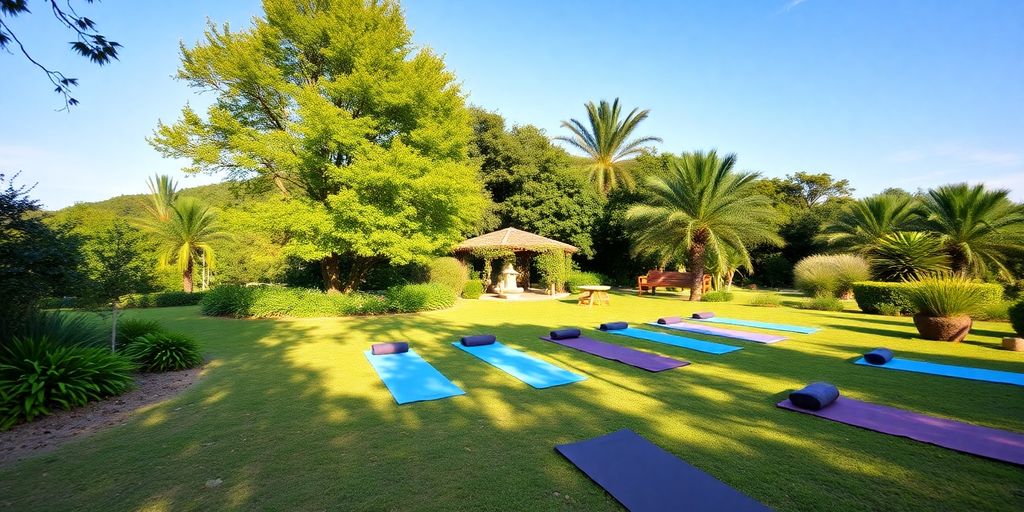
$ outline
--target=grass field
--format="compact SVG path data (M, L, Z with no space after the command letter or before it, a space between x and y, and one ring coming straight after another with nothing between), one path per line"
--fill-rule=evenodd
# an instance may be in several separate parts
M201 317L196 307L130 311L128 315L156 319L198 338L210 362L198 384L174 400L151 407L133 421L49 454L0 469L0 507L12 510L582 510L619 510L618 504L553 450L553 446L628 427L767 505L782 511L887 510L1024 510L1024 469L775 408L788 391L814 380L830 380L849 396L997 428L1024 431L1024 391L1019 387L868 368L850 363L860 354L879 345L894 348L901 357L1024 372L1024 354L998 350L999 337L1009 333L1009 324L978 322L965 344L920 341L909 318L745 306L751 294L743 291L733 303L692 305L672 296L644 297L613 293L611 306L588 309L568 300L531 303L464 301L448 311L384 317L287 320L234 320ZM728 316L822 327L823 331L768 346L734 340L716 339L745 349L718 356L589 331L589 336L692 361L689 367L653 374L536 339L559 325L587 327L612 319L640 323L666 315L688 314L700 308ZM403 339L468 394L443 400L397 406L362 354L371 342ZM584 382L538 391L450 345L451 340L469 333L494 333L505 343L587 376ZM207 489L205 481L220 478L223 485Z

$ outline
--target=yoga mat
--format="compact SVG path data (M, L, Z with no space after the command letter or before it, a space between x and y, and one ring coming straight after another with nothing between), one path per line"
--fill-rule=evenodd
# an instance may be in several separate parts
M713 512L720 511L739 512L772 510L762 504L666 451L629 429L624 429L606 435L574 443L558 445L554 448L631 512L682 510L693 512Z
M364 351L365 355L398 404L420 401L439 399L466 393L449 380L414 351L411 348L408 352L384 355L373 355L370 350Z
M702 319L693 319L694 321L723 324L750 327L761 328L771 330L791 332L805 334L810 334L818 331L821 329L815 328L798 326L748 320L730 318L716 317Z
M682 337L665 333L633 328L627 328L625 329L605 331L611 334L620 335L674 346L713 354L723 354L743 349L739 347Z
M648 325L708 335L738 339L760 343L769 344L785 340L787 338L782 336L726 329L711 326L699 325L684 322L669 324L660 324L653 322Z
M874 431L910 439L962 452L1016 464L1024 464L1024 434L1017 433L969 424L952 420L924 415L900 409L840 396L836 401L821 410L813 411L796 407L788 399L778 403L779 407Z
M1018 373L977 368L942 364L929 362L895 358L882 365L869 364L863 357L854 362L856 364L873 367L958 378L1024 386L1024 374Z
M682 361L613 344L607 343L581 336L576 338L560 339L553 339L549 337L541 337L541 339L571 348L603 358L620 362L632 366L653 372L658 372L688 365L689 361Z
M473 346L465 346L455 341L454 346L502 370L516 378L536 388L546 388L581 381L586 377L574 373L497 342L485 345Z

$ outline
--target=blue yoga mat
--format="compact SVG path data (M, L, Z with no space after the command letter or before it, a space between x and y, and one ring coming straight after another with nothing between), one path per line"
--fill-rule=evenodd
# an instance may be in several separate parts
M809 334L817 332L819 329L815 328L773 323L739 319L716 317L701 319L694 318L690 320L712 323L761 328L772 330Z
M604 489L631 512L682 510L694 512L765 512L771 509L659 447L629 429L623 429L600 437L569 444L557 445L555 449Z
M1018 373L977 368L942 364L929 362L895 358L883 365L870 364L863 357L855 361L856 364L873 367L935 375L958 378L1024 386L1024 374Z
M714 354L723 354L743 349L738 347L706 341L699 340L663 333L634 328L623 329L604 331L610 334L620 335L679 347Z
M476 346L465 346L456 341L453 345L502 370L516 378L536 388L546 388L585 380L584 376L569 371L497 342L491 344Z
M398 404L420 401L439 399L466 393L449 380L414 351L411 348L408 352L383 355L373 355L371 350L364 351L365 355Z

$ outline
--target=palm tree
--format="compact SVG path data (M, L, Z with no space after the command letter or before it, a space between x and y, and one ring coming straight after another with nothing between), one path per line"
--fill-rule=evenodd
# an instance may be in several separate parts
M988 190L982 185L971 186L963 183L943 186L929 191L922 201L926 212L925 229L939 235L943 249L949 257L952 271L958 274L980 276L992 271L1007 275L1006 262L1015 254L1019 254L1024 243L1024 207L1009 200L1009 191L1004 189Z
M923 278L932 275L949 272L948 258L942 250L939 238L930 233L898 231L884 236L875 245L869 253L872 272L876 278L887 281L903 281Z
M642 137L626 141L640 122L647 118L649 111L634 109L620 122L621 108L617 97L611 105L605 100L601 100L599 106L590 101L586 105L589 127L577 120L562 121L561 125L572 132L571 136L555 137L586 154L591 179L601 194L606 196L611 189L622 185L632 188L634 181L626 161L641 152L644 144L662 141L656 137Z
M147 184L150 191L149 204L145 205L146 210L154 219L160 222L166 221L170 218L172 206L178 197L177 183L167 175L153 175L155 176L147 179Z
M884 237L898 231L912 230L922 217L920 202L912 196L904 194L883 193L856 201L847 206L834 221L825 226L821 238L830 245L843 250L867 254L876 247Z
M647 181L647 198L645 202L631 207L626 216L633 224L635 235L633 249L635 253L674 257L680 259L687 255L693 277L690 296L691 301L699 300L708 256L712 257L716 268L727 268L726 260L730 250L740 255L742 260L749 262L748 244L771 243L781 245L782 241L775 228L779 219L768 198L754 191L758 174L734 172L736 154L729 154L721 158L713 151L688 153L672 162L665 176L650 176Z
M741 253L726 246L724 258L719 258L713 254L707 264L707 270L712 273L715 283L716 289L723 288L726 292L730 291L736 274L744 270L748 274L753 273L753 266L749 254ZM725 265L719 268L719 264Z
M193 274L197 262L204 261L209 268L215 267L215 254L211 242L227 238L228 234L219 228L213 210L192 198L185 198L176 200L168 211L168 219L163 222L147 224L159 243L159 261L161 265L175 264L182 273L182 289L190 294L193 290Z

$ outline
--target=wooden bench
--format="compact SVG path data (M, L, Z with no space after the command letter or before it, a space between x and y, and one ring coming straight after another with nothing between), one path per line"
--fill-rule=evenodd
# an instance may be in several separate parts
M656 287L663 287L692 288L693 274L689 272L651 270L645 275L638 277L638 295L642 295L645 289L651 290L652 295L656 293ZM711 287L711 275L705 274L703 278L702 294L708 292Z

